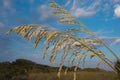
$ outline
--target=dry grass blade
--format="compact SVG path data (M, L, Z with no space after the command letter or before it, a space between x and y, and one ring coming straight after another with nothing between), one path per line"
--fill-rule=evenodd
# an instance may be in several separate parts
M59 69L57 75L60 80L61 72L63 65L64 61L62 60L60 63Z
M51 64L54 64L58 55L60 52L62 57L60 61L60 65L59 69L58 74L57 74L60 79L61 72L63 65L64 61L65 61L67 56L71 53L69 60L68 58L69 63L68 64L69 66L74 64L75 61L78 60L77 65L74 69L74 80L76 80L76 72L79 65L81 61L83 61L85 64L86 56L90 55L92 57L90 58L96 57L100 58L101 61L99 62L97 66L98 66L103 62L115 72L117 72L115 68L112 65L114 64L112 60L108 58L108 56L103 53L96 45L97 44L104 46L117 60L119 60L118 56L101 40L91 31L87 29L85 25L81 22L76 21L74 16L62 7L52 0L51 1L50 8L51 6L54 10L53 13L60 18L60 22L62 23L73 24L77 24L82 27L80 28L73 28L66 31L59 31L55 29L40 25L35 24L31 24L20 26L18 26L9 30L7 33L8 34L12 32L17 32L15 33L19 34L25 38L29 39L27 40L29 41L33 39L31 38L35 38L34 44L34 48L36 48L41 40L42 39L44 38L44 45L41 46L44 46L44 59L47 56L48 52L50 53L51 54L49 60ZM90 34L93 38L76 37L78 36L73 32L78 31L81 33L86 32L84 33ZM66 68L65 73L66 74L67 74L68 68ZM50 52L49 51L50 50L51 46L53 47ZM118 69L120 69L120 68L116 67ZM83 60L81 60L82 58ZM93 44L94 43L96 44Z
M75 24L79 24L79 23L74 21L75 17L61 6L56 3L55 1L51 1L50 8L51 6L54 10L53 13L60 18L60 22L62 23Z
M36 24L27 24L29 25L18 26L11 29L7 32L5 33L8 34L12 32L21 33L21 35L25 33L32 27L39 26ZM26 32L26 30L27 30L27 31Z
M62 7L53 1L52 2L52 6L51 7L55 9L56 12L56 10L58 11L54 14L60 14L58 15L63 14L68 14L66 15L65 15L64 16L65 18L64 18L60 20L62 22L60 23L74 24L78 24L82 27L83 27L85 32L95 37L97 41L105 47L110 53L111 54L117 59L115 60L119 60L119 58L116 54L116 53L111 50L100 38L99 40L99 37L94 33L88 29L87 30L86 24L85 26L82 22L74 21L76 20L69 17L67 15L68 15L70 14L72 16L68 11L67 11ZM67 16L68 17L70 19L66 19ZM57 16L60 17L62 16Z
M97 54L102 51L95 47L95 45L91 45L90 42L91 40L89 39L76 37L74 34L69 34L68 35L69 31L65 31L67 32L61 31L52 31L48 28L44 26L38 26L35 24L36 25L32 24L29 24L31 25L26 25L20 26L13 28L9 31L6 33L14 32L18 33L29 40L29 42L32 38L33 37L35 38L34 47L36 48L38 45L40 40L41 40L44 36L45 40L44 42L46 46L44 50L45 54L44 52L44 57L46 56L51 45L49 44L54 42L53 47L53 49L51 51L51 55L49 59L50 63L53 64L55 63L56 59L58 53L61 53L58 51L62 50L64 53L62 54L62 58L60 64L59 73L58 71L58 76L60 79L60 76L62 68L64 61L66 58L69 52L70 53L72 50L73 52L74 53L70 56L74 58L72 59L71 64L73 64L76 59L81 58L85 57L84 58L88 55L90 55L94 57L96 56L101 58L100 59L103 61L101 62L105 62L108 66L114 70L112 66L108 63L111 61L108 61L107 63L106 58L103 57L107 55L105 55L101 53L102 54ZM70 30L70 31L79 30L81 31L83 29L74 29ZM76 72L77 68L78 67L75 67L74 72ZM74 80L76 77L76 73L74 73ZM65 74L66 74L68 69L66 69ZM80 53L80 51L84 52L85 53ZM83 63L85 63L84 59L83 58ZM76 50L73 50L74 49Z
M66 10L55 2L53 0L50 5L50 8L51 6L54 10L55 8L54 14L60 17L64 18L66 17L67 18L75 19L74 18L74 16L73 16ZM62 16L63 14L63 17ZM64 15L65 15L66 16L64 16Z

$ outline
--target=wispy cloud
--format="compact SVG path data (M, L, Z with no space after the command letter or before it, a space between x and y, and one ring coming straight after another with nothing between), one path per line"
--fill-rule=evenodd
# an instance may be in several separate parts
M115 3L116 3L120 2L120 0L110 0Z
M44 53L39 53L41 52L32 54L32 58L37 59L42 59L41 55L42 57L43 55L42 54Z
M99 36L99 37L105 44L112 45L119 45L120 43L120 37L111 37L103 36ZM97 46L101 46L101 44L95 41L90 39L86 39L89 43L90 44L96 45Z
M34 3L35 0L28 0L31 2L29 3Z
M99 30L95 32L94 33L98 35L102 35L110 33L113 33L115 31L111 30L108 31L104 30Z
M104 36L100 36L100 39L107 44L117 45L120 44L120 37L110 37Z
M40 5L37 10L37 11L40 15L40 20L46 20L52 17L52 10L49 6L45 5Z
M99 37L103 42L105 42L106 44L113 44L113 45L116 45L116 43L120 44L120 41L119 40L120 40L120 37L108 37L108 36L105 36L105 34L111 34L115 32L113 30L105 31L105 30L99 30L99 31L93 32L99 36ZM103 36L104 35L104 36Z
M114 14L116 17L120 18L120 5L115 5Z
M10 8L12 4L10 3L13 1L7 0L3 0L3 4L4 8Z
M119 44L120 42L120 38L119 38L115 40L114 43L115 44Z
M0 24L0 28L4 27L4 25L1 21Z
M99 12L99 9L97 7L100 5L101 1L101 0L94 1L94 2L89 5L85 4L84 5L82 4L84 6L80 6L79 4L79 0L74 0L73 3L73 4L70 11L71 11L74 16L78 17L91 16L97 13L98 10Z
M4 18L5 18L10 15L14 15L16 12L16 10L14 6L14 0L1 0L2 4L2 8L1 6L0 10L1 8L0 12L1 10L0 16Z
M108 21L108 17L112 16L111 17L109 20L115 16L119 18L120 16L120 9L118 3L119 4L120 4L120 0L69 0L67 1L66 2L65 7L68 6L72 5L72 8L71 6L70 11L74 16L79 17L85 17L94 16L95 14L99 14L99 12L101 12L105 15L103 15L106 21ZM114 11L114 13L111 13L111 11ZM118 5L117 7L114 6Z
M109 16L110 12L109 11L111 8L111 4L108 2L106 2L103 6L102 11L106 14L104 15Z
M105 44L112 45L119 45L120 43L120 37L111 37L103 36L99 36L99 37ZM98 42L91 40L89 40L90 44L96 45L97 46L101 46L101 44L98 44Z
M71 3L71 0L67 0L66 4L64 5L67 6Z
M77 8L73 14L74 15L77 17L83 16L81 17L87 16L91 16L95 14L95 12L93 11L88 11L83 8Z
M109 45L117 45L120 44L120 37L108 37L108 36L105 36L105 34L112 34L114 31L112 30L111 31L99 30L99 31L93 32L99 36L99 37L105 43ZM86 38L91 38L92 36L91 35L87 35ZM99 45L96 42L95 45ZM104 35L104 36L103 36Z

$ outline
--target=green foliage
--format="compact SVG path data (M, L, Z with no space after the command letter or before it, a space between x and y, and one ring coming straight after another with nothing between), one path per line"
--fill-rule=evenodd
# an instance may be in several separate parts
M44 73L57 72L57 69L59 68L55 68L44 65L37 64L29 60L21 59L16 59L18 60L11 62L13 63L7 62L1 62L0 65L0 80L26 80L28 77L29 73L35 73L33 72L38 73Z
M59 69L59 67L52 67L44 65L38 64L35 63L29 60L21 59L17 59L17 60L10 63L11 62L1 62L0 65L0 79L3 80L32 80L30 79L35 78L36 80L42 80L40 79L44 77L41 76L47 76L43 78L46 80L47 80L48 77L49 79L50 80L58 79L59 78L55 77L56 74ZM72 76L70 75L73 74L73 71L76 66L71 67L63 66L63 68L61 72L62 74L63 72L62 77L64 77L61 79L65 79L64 78L67 79L67 78L66 77L68 77ZM78 73L80 74L86 72L101 73L109 74L105 71L106 70L91 68L86 68L84 69L78 68ZM68 70L70 73L69 75L69 72L65 78L64 72L65 72L66 68L68 68ZM41 77L39 78L37 79L37 77ZM97 76L99 76L98 74ZM90 76L89 78L91 78Z
M35 64L35 63L32 62L27 60L21 59L17 59L16 61L11 63L7 62L0 63L0 79L5 80L18 80L16 79L20 80L19 79L23 80L28 76L28 72L32 69Z
M12 76L11 77L12 72L11 67L11 63L7 62L3 62L1 63L0 64L0 79L3 80L9 80Z

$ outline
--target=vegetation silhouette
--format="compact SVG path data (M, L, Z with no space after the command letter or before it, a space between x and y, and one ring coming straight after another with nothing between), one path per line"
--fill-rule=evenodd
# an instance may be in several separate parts
M3 80L31 80L31 78L33 77L29 76L32 74L37 74L38 72L38 74L42 73L44 75L45 74L49 75L51 73L56 73L58 71L59 67L55 67L39 64L38 64L29 60L23 59L17 59L16 61L10 62L1 62L0 65L0 79ZM86 68L84 69L78 68L78 71L81 72L91 72L100 73L98 72L105 73L106 75L107 71L97 68ZM64 72L67 67L69 72L73 72L73 71L75 67L75 66L70 67L64 66L63 67L63 68L61 72L64 73ZM42 76L42 75L38 75L41 76ZM29 77L30 77L31 77L30 79Z

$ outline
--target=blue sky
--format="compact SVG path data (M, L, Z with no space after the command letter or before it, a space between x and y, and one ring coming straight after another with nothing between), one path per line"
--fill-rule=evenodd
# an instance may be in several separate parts
M15 26L26 24L30 24L33 23L38 24L47 25L63 30L65 30L72 27L72 26L63 25L58 23L58 20L56 16L52 14L52 9L48 6L49 2L49 0L0 0L0 62L5 61L12 61L19 58L23 58L32 60L39 63L46 64L50 64L48 60L43 60L41 56L43 55L39 47L35 49L33 47L33 42L27 42L27 40L22 38L22 37L13 33L9 35L9 36L5 34L9 29ZM120 56L119 49L120 51L120 0L54 0L69 11L73 15L77 18L76 19L82 22L87 25L89 29L96 33L102 40L111 41L111 42L109 45L113 50L114 51ZM91 67L91 66L95 64L90 64L86 65ZM109 56L113 59L111 55ZM96 58L95 60L92 60L95 62ZM104 67L104 65L101 66Z

